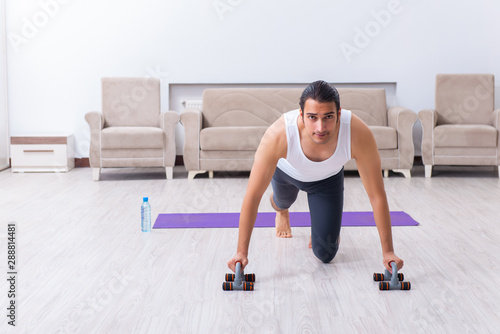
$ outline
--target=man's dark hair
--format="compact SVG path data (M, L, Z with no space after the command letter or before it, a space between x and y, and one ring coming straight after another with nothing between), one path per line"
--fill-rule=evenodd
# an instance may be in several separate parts
M337 112L340 108L340 101L339 94L336 88L330 85L326 81L318 80L308 85L301 95L299 104L302 111L304 112L304 108L306 100L310 98L320 103L335 102Z

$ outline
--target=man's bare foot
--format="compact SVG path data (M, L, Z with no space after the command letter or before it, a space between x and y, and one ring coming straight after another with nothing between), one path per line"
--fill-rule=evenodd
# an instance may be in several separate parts
M292 237L291 229L290 225L289 216L289 211L287 210L281 210L283 211L276 212L276 221L275 219L276 235L277 237L288 238Z
M273 200L273 194L271 194L271 198L270 199L272 207L276 210L275 226L276 230L276 235L277 237L288 238L292 237L291 229L290 224L289 217L289 213L288 209L279 209L275 204Z

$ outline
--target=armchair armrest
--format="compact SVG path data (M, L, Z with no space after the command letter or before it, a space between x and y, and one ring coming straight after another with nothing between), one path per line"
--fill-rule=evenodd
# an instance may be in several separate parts
M391 127L396 129L398 138L399 164L399 168L404 169L410 169L413 167L414 155L413 130L413 125L417 119L417 114L411 110L407 108L399 106L395 106L388 109L388 125Z
M500 113L500 109L495 109L493 113L493 125L496 129L496 130L500 132ZM500 133L497 136L497 165L500 166ZM500 176L500 168L499 170L499 178Z
M92 112L88 112L85 116L85 119L89 125L90 129L99 131L103 129L104 127L104 116L101 112L95 111L90 111Z
M175 163L176 152L175 137L175 133L176 127L179 121L179 115L174 111L161 112L160 117L160 125L165 135L164 153L164 162L165 166L173 166Z
M429 109L425 109L418 112L418 117L421 123L423 131L422 136L422 144L421 146L422 158L424 165L433 165L433 149L434 151L433 142L433 133L435 127L437 123L437 114L435 110Z
M101 165L101 141L100 143L101 138L100 134L102 129L104 128L104 117L102 113L95 111L86 114L85 119L89 125L90 129L90 146L89 155L90 163L93 168L99 168Z
M183 154L184 165L188 171L195 171L200 170L199 161L200 141L200 132L202 129L202 114L201 110L191 108L183 111L180 116L180 122L184 125L185 135Z
M500 130L500 109L497 109L493 111L493 125L499 132Z

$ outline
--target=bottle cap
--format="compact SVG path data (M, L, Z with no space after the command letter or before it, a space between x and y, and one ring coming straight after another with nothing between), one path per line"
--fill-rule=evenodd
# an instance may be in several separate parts
M148 197L143 197L143 201L146 202L148 201Z

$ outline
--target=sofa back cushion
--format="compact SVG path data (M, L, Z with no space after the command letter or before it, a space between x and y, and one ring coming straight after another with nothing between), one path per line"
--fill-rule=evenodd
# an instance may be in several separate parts
M438 115L437 125L450 124L477 124L492 125L492 115L494 108L494 76L490 74L438 74L436 77L436 93L435 97L436 111Z
M151 78L102 78L102 109L105 121L105 127L122 126L159 127L160 103L160 83L159 79Z
M203 93L203 127L252 126L269 126L279 118L283 113L299 108L299 100L304 89L300 88L223 88L219 89L206 89ZM387 126L387 109L385 89L361 88L338 88L341 107L350 110L367 124L375 126Z
M299 100L303 90L304 89L298 88L221 88L219 89L206 89L203 93L203 127L252 126L268 126L275 122L283 113L299 108Z
M340 96L340 106L344 109L350 110L368 125L373 126L387 126L387 113L386 94L385 89L365 88L337 88Z

